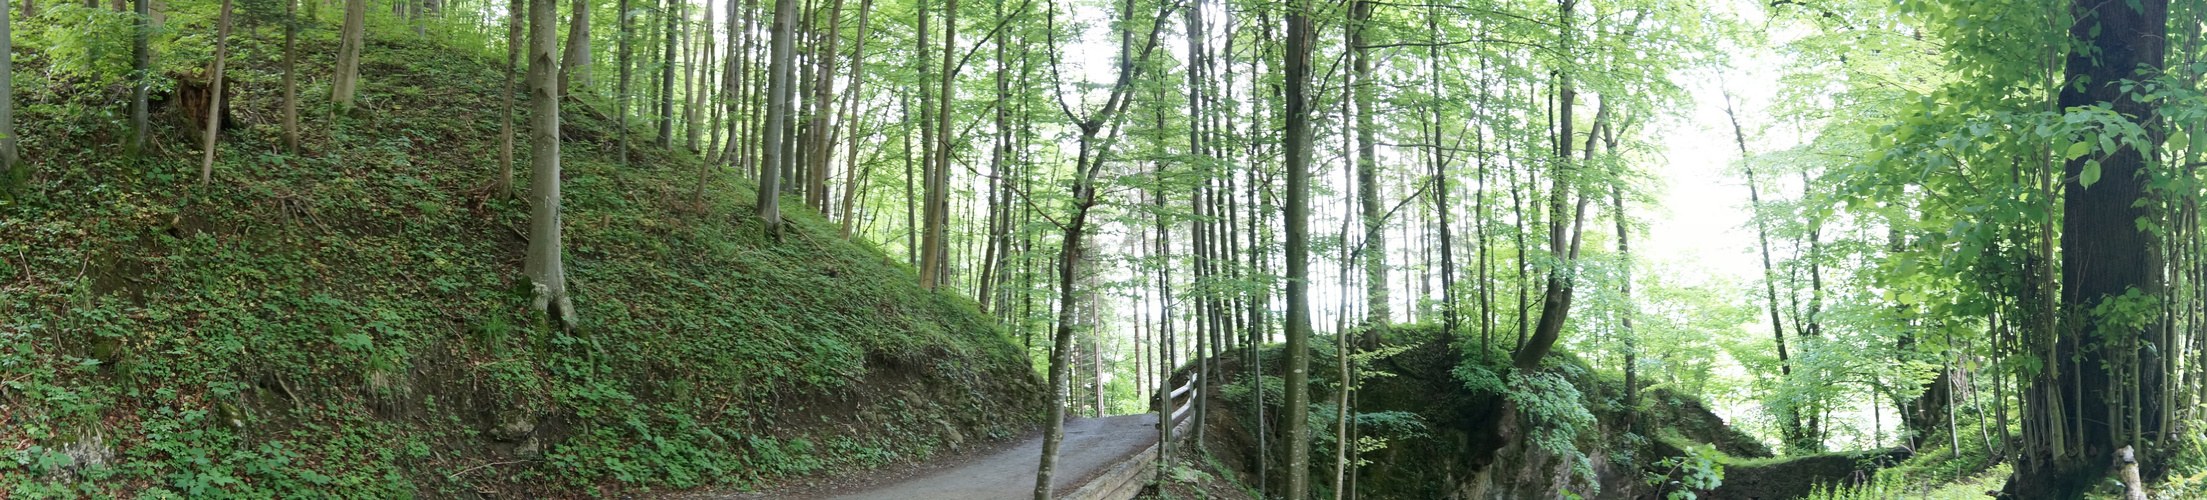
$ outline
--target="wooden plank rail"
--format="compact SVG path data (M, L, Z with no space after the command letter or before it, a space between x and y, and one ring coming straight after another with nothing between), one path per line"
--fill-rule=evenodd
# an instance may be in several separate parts
M1083 486L1059 498L1071 500L1130 500L1141 492L1155 477L1157 472L1156 461L1162 443L1153 443L1148 447L1110 468ZM1201 390L1201 373L1197 372L1189 381L1165 394L1160 410L1169 410L1174 427L1171 434L1177 441L1193 423L1185 418Z

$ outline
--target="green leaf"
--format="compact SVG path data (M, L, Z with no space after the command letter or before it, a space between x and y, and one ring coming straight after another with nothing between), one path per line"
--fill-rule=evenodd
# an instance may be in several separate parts
M2096 160L2088 160L2080 173L2079 179L2082 186L2088 188L2099 181L2101 176L2101 164Z
M2066 159L2073 160L2082 156L2090 152L2092 146L2087 142L2078 142L2069 146L2064 154Z

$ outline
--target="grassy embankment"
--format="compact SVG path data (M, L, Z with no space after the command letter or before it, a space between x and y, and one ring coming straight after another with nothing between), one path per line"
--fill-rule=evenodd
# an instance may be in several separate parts
M610 123L577 103L568 106L564 152L567 265L583 327L570 333L540 326L520 273L528 205L484 192L497 170L502 53L418 37L401 25L371 23L359 111L331 118L325 99L337 40L331 13L302 33L300 66L304 143L298 155L282 153L280 121L282 33L273 25L242 24L232 42L230 115L211 186L196 185L200 152L189 96L211 55L211 2L173 2L155 47L163 69L152 151L141 164L125 160L128 48L114 52L127 21L113 13L59 2L16 24L16 99L29 179L0 213L0 463L0 497L342 497L349 498L580 497L708 485L744 488L805 474L914 460L981 440L1011 436L1035 421L1040 385L1021 351L967 301L920 290L907 269L864 243L842 241L831 224L793 203L785 209L795 228L782 243L762 237L748 184L716 170L700 204L691 200L699 160L691 153L639 148L629 168L615 166ZM523 129L516 183L526 185L529 161Z

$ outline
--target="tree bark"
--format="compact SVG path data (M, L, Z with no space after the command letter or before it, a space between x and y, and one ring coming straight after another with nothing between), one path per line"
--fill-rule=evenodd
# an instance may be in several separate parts
M1583 233L1580 229L1588 196L1583 190L1579 193L1575 208L1565 205L1571 194L1571 182L1583 166L1572 166L1571 156L1574 134L1573 110L1576 93L1570 71L1557 71L1558 87L1557 124L1554 156L1558 161L1551 181L1549 233L1550 252L1558 262L1550 271L1544 289L1541 314L1532 335L1518 350L1512 362L1521 372L1537 369L1541 360L1559 339L1575 296L1575 281L1568 267L1575 266ZM1559 3L1559 22L1567 34L1571 31L1576 0L1564 0ZM1564 54L1571 54L1571 36L1565 35L1562 45ZM1596 117L1597 125L1605 119L1608 108L1606 103ZM1571 219L1567 240L1565 217L1567 213ZM1591 158L1591 145L1593 141L1589 138L1589 152Z
M591 22L591 0L573 0L571 17L558 78L558 90L562 97L577 95L576 86L587 88L593 86L592 69L592 55L590 50Z
M779 205L781 175L780 166L784 161L783 135L788 117L791 93L789 78L792 67L792 53L795 7L795 0L775 0L774 16L771 35L768 78L768 97L763 141L764 153L759 173L757 211L769 233L779 237L781 220Z
M147 93L150 82L149 68L150 54L149 39L151 28L150 0L133 0L136 14L133 45L133 94L131 108L132 137L126 145L126 157L134 161L140 158L146 146L150 127Z
M806 178L806 200L818 214L831 215L827 183L836 129L831 118L835 116L833 86L837 48L841 38L842 0L832 0L826 14L829 18L827 30L823 33L824 47L817 53L817 75L815 79L811 145L808 165L810 172Z
M1172 9L1167 7L1158 11L1138 59L1131 53L1132 0L1121 4L1121 58L1118 74L1103 105L1085 117L1077 116L1060 94L1060 104L1068 119L1076 123L1081 133L1071 187L1071 213L1064 225L1059 266L1060 307L1050 356L1048 413L1033 499L1052 500L1052 479L1059 449L1063 441L1067 383L1067 368L1075 327L1075 267L1081 261L1082 243L1091 209L1099 202L1096 184L1119 132L1119 115L1131 104L1130 91L1159 41ZM1055 9L1047 17L1054 30ZM1056 52L1053 30L1050 51Z
M1310 174L1313 150L1311 131L1312 106L1309 101L1310 59L1312 52L1311 0L1288 0L1286 44L1284 63L1286 85L1284 146L1286 170L1286 316L1285 348L1287 355L1283 422L1287 449L1285 498L1301 500L1309 498L1310 429L1308 424L1309 390L1309 341L1311 326L1308 285L1309 273L1309 234Z
M1759 195L1759 185L1753 166L1750 152L1746 144L1744 132L1730 103L1730 94L1726 93L1726 112L1735 133L1735 140L1742 157L1742 163L1750 192L1751 215L1754 219L1758 238L1768 308L1782 380L1790 380L1791 368L1776 289L1777 275L1772 264L1767 225L1762 212L1763 208ZM1781 437L1787 447L1802 450L1820 448L1808 443L1797 410L1789 405L1773 409L1780 427Z
M846 239L852 235L855 203L860 178L856 173L859 163L859 118L857 114L857 103L863 86L865 45L870 33L870 17L874 0L862 0L859 11L858 30L850 60L851 67L849 82L846 90L851 96L845 111L845 121L850 128L848 144L849 148L846 164L846 180L841 200L840 235Z
M27 171L18 174L19 152L13 117L12 64L12 33L12 16L5 0L0 0L0 197L7 197L20 182L20 177L26 177ZM27 17L33 12L30 0L25 0L24 11Z
M709 28L703 38L688 32L695 29L685 18L683 30L691 37L685 45L690 54L689 62L684 69L685 81L683 85L685 92L683 119L684 148L694 153L700 152L700 147L703 115L700 111L704 70L709 62L708 56L711 52L709 46L713 37L709 29L712 24L713 11L710 0L703 0L704 21L701 25Z
M617 27L618 31L617 50L617 76L615 102L617 113L616 123L618 164L623 167L628 167L629 163L631 129L629 121L633 72L633 25L630 0L617 0Z
M211 170L216 154L215 148L223 114L223 102L227 41L231 26L231 0L222 0L218 21L217 45L211 75L207 125L204 130L202 171L199 182L203 186L211 182Z
M566 288L562 255L560 124L555 51L557 46L555 0L530 0L531 60L528 75L532 104L532 170L530 192L532 204L529 237L524 273L532 282L535 294L532 306L565 328L573 328L578 320Z
M1624 429L1629 432L1640 432L1638 424L1638 387L1636 363L1637 349L1637 334L1633 324L1638 308L1633 296L1633 273L1634 263L1629 243L1630 239L1629 220L1622 188L1624 176L1621 171L1613 175L1614 182L1611 187L1612 213L1616 228L1618 257L1620 272L1619 285L1621 301L1619 313L1620 333L1624 351L1624 402L1625 420ZM1612 153L1617 150L1617 133L1604 126L1605 148Z
M952 60L955 56L958 0L948 0L944 8L940 82L936 87L937 92L933 117L927 124L937 127L924 185L922 252L922 286L931 289L935 287L945 264L948 199L948 189L951 137L951 105L955 97L954 83L957 70Z
M359 62L363 51L366 7L365 0L347 0L332 85L333 112L340 114L349 113L353 106L359 78ZM151 0L135 0L142 4ZM141 7L141 16L145 10Z
M704 0L704 19L701 25L704 29L703 46L697 51L692 64L693 85L689 86L690 96L688 112L691 118L686 127L687 137L686 147L693 153L699 153L700 134L708 127L698 121L704 114L700 108L709 104L705 96L710 85L709 67L711 66L714 11L711 0ZM705 205L702 198L713 161L699 161L695 191L693 193L693 204L703 209Z
M494 196L506 197L512 195L515 131L513 125L515 110L515 79L523 43L524 0L508 0L507 54L502 94L502 115L500 123L500 172L491 191Z
M664 22L664 32L663 56L660 75L661 84L657 146L662 149L669 149L673 148L674 90L675 66L679 63L676 50L677 38L680 33L678 21L683 16L682 9L684 0L667 0L661 16Z
M300 131L297 119L296 76L297 56L296 41L299 23L296 14L298 0L285 0L285 14L283 25L285 35L284 50L282 118L283 141L287 154L297 155L300 141ZM507 90L510 95L511 90L510 85Z
M1387 246L1379 190L1376 153L1376 129L1373 118L1372 66L1365 36L1366 26L1370 21L1375 3L1369 0L1358 0L1353 3L1347 32L1354 77L1351 92L1355 115L1355 171L1364 241L1362 248L1366 290L1366 323L1374 329L1367 334L1373 341L1383 334L1391 319L1386 261Z
M2147 188L2147 153L2127 146L2069 160L2062 179L2078 179L2096 163L2100 172L2097 184L2063 186L2060 312L2072 322L2056 333L2051 360L2074 360L2057 373L2043 374L2033 382L2033 391L2070 393L2058 398L2027 398L2026 427L2070 434L2066 445L2020 462L2003 492L2009 498L2075 498L2103 479L2116 449L2129 444L2148 451L2161 448L2138 441L2139 429L2160 429L2158 405L2166 374L2160 370L2159 351L2143 340L2160 338L2161 318L2151 319L2143 332L2105 322L2090 310L2132 291L2159 298L2163 291L2163 262L2154 245L2155 237L2134 222L2153 215L2156 205ZM2114 111L2144 127L2149 137L2160 138L2162 129L2151 104L2131 98L2122 81L2140 70L2159 73L2167 53L2168 0L2140 0L2133 3L2078 0L2071 7L2076 20L2070 34L2082 47L2068 55L2065 81L2081 83L2062 86L2058 104L2063 108L2108 102ZM2147 452L2139 459L2148 476L2158 476L2163 458ZM2126 410L2145 417L2108 418ZM2131 372L2129 366L2154 367Z

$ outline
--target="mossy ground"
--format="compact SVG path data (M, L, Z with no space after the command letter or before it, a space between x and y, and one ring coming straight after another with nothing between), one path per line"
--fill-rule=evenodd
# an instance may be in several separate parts
M121 155L128 94L118 79L97 76L114 65L68 30L98 37L107 14L60 3L17 25L16 103L29 176L0 214L0 497L131 497L348 498L585 497L707 485L749 488L781 477L914 460L973 440L1014 435L1036 420L1040 385L1019 349L967 301L918 289L907 269L793 203L784 209L794 227L781 242L762 236L748 185L714 169L702 199L692 199L700 162L691 152L638 149L627 168L613 163L611 124L570 101L563 154L567 266L583 326L572 333L543 327L520 272L528 207L482 189L497 175L500 68L488 51L453 47L464 35L420 37L399 26L371 25L359 111L334 117L326 108L335 26L312 23L300 40L303 146L296 156L280 147L281 30L246 22L232 40L230 117L211 185L197 186L199 150L185 105L157 103L154 145L141 163ZM158 98L190 83L211 2L179 1L158 44L165 70ZM524 185L529 163L524 129L514 176Z

